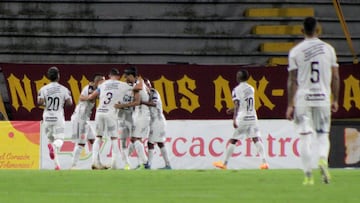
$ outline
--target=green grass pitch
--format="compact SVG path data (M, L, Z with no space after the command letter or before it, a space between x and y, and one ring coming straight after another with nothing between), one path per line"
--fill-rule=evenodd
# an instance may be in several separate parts
M315 169L315 186L302 186L303 176L301 170L229 170L225 171L217 170L160 170L126 171L120 170L100 171L80 170L76 171L24 170L0 170L0 203L7 203L83 203L104 203L111 202L122 203L126 202L137 203L157 203L161 202L168 203L230 203L234 202L255 203L310 203L314 202L341 203L360 202L360 170L333 169L331 170L332 178L331 184L326 185L321 183L319 171Z

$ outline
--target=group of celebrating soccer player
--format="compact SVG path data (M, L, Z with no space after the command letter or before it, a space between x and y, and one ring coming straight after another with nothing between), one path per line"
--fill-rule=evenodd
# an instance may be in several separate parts
M121 150L121 157L124 162L124 169L140 168L141 169L151 169L155 144L159 146L161 154L165 162L163 169L171 169L168 153L165 144L165 134L166 120L163 114L162 105L159 92L152 87L148 79L139 77L136 67L133 66L125 69L123 74L120 73L118 69L114 68L109 72L109 79L105 80L105 76L101 74L95 74L91 82L82 89L79 101L71 117L72 129L72 139L77 143L74 149L72 164L72 168L76 168L81 152L87 143L92 144L92 169L118 169L117 160ZM54 162L56 171L60 169L60 165L58 157L58 152L63 143L65 127L64 108L65 104L71 107L72 103L71 94L67 88L58 83L60 76L59 70L55 67L52 67L48 70L47 75L51 82L40 89L38 97L38 104L45 106L43 114L43 129L49 140L48 148L50 157ZM102 140L105 135L111 140L112 159L110 166L103 164L101 160L100 151ZM96 109L95 116L96 130L92 129L89 123L96 99L99 99L99 103ZM140 163L134 166L130 162L129 157L135 150ZM145 138L148 138L148 156L146 155L143 143ZM127 82L119 81L122 74ZM127 146L127 139L131 140ZM118 143L120 138L120 148Z

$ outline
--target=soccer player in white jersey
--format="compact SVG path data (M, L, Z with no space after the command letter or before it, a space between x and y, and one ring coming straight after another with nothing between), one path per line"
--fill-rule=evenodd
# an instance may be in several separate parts
M255 100L254 96L255 92L253 87L247 83L249 76L248 71L244 70L239 70L236 75L236 79L239 84L233 89L234 112L233 117L233 126L235 130L232 137L229 141L229 144L226 149L224 161L213 162L213 166L223 169L227 169L227 166L229 159L231 156L239 139L247 138L251 138L256 147L262 161L262 164L260 165L260 169L268 169L269 167L268 163L267 163L263 144L260 138L261 137L260 132L258 128L258 123L257 114L255 108Z
M111 168L116 169L116 161L118 154L119 150L117 128L117 111L114 105L121 101L127 91L132 88L127 83L119 81L120 77L120 73L118 69L114 68L109 72L109 79L100 84L96 90L86 100L92 100L99 96L99 102L98 106L96 110L95 118L96 128L96 136L95 141L93 145L93 158L92 169L101 169L105 168L101 164L99 153L101 142L103 136L105 131L107 132L107 136L111 138L112 156Z
M132 116L134 128L130 139L131 143L129 145L129 154L131 154L134 149L136 150L138 157L141 163L140 162L139 168L142 169L142 168L149 169L148 161L143 144L143 140L148 137L150 129L150 111L148 106L141 103L149 101L149 96L143 81L142 79L138 80L138 75L136 67L132 66L124 70L124 74L125 78L128 83L134 84L134 96L133 101L125 104L117 104L116 107L119 108L127 108L132 107L134 108ZM140 88L135 87L139 86Z
M70 91L65 87L58 83L60 76L59 71L57 67L52 67L48 69L47 76L51 82L40 89L38 95L37 101L38 105L44 105L45 107L43 113L43 129L49 140L49 144L48 145L50 158L54 161L55 166L55 170L60 170L60 165L58 157L58 152L63 144L65 124L64 109L64 105L71 106L72 104L72 100Z
M129 107L125 108L119 108L118 111L118 129L120 138L121 158L125 164L123 169L127 170L131 169L131 166L129 158L127 144L127 140L131 135L133 131L133 120L132 115L133 111L133 107ZM134 93L133 89L129 89L125 94L120 103L125 104L132 102L134 97ZM133 87L134 86L132 83L128 83L129 85Z
M313 156L311 152L311 138L316 137L318 144L319 156L320 156L318 164L323 178L324 183L329 183L330 175L328 171L328 157L330 146L329 135L331 120L331 111L336 112L338 109L339 87L339 69L334 48L317 37L318 29L318 24L316 19L312 17L306 17L303 23L303 31L305 38L303 41L290 50L289 56L288 79L288 105L286 113L286 118L290 120L294 119L297 130L300 136L300 154L303 165L303 169L305 174L304 185L310 185L314 184L312 173L311 158Z
M99 83L105 80L105 77L101 74L95 74L91 82L82 89L80 96L79 101L71 117L72 129L72 138L77 144L74 149L73 156L72 164L72 168L75 168L78 161L80 157L81 152L85 146L86 142L88 141L93 144L95 137L94 133L89 124L90 118L92 111L95 105L95 100L86 100L89 95L95 91Z
M150 97L148 102L141 102L144 104L149 106L151 119L150 124L150 130L148 142L148 164L151 169L152 159L153 161L154 149L156 143L160 149L160 151L165 163L165 167L160 169L171 169L171 167L168 154L167 149L165 145L166 133L166 120L163 111L161 98L159 93L156 89L152 88L150 81L146 78L144 78L144 82L148 89L149 93L149 97Z

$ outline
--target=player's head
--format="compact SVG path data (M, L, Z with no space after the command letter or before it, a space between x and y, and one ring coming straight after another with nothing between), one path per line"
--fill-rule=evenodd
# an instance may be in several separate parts
M94 85L96 87L105 80L105 78L103 74L99 73L95 73L93 76L92 82Z
M317 20L313 17L306 17L303 22L303 30L302 30L305 35L309 37L312 37L316 35L318 31L318 24Z
M109 73L109 78L114 79L118 79L116 80L120 79L120 71L116 68L112 68Z
M239 70L236 75L236 79L238 83L247 81L249 78L249 74L247 70L241 69L243 70Z
M53 66L54 67L50 67L47 72L47 76L51 82L53 82L58 81L60 77L59 70L57 67Z
M130 83L135 83L138 75L137 68L135 66L131 66L127 68L124 71L124 76L127 82Z

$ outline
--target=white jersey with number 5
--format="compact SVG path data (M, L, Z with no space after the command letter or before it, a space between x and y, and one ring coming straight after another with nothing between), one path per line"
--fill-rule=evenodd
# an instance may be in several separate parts
M246 82L242 82L237 86L235 87L232 94L233 94L233 101L238 101L239 103L239 107L236 120L237 120L238 124L244 125L257 123L257 116L255 108L255 101L254 94L255 92L253 87Z
M71 99L71 94L69 90L67 88L60 84L56 82L52 82L42 87L39 91L38 98L42 98L45 102L45 106L43 114L43 120L46 122L54 122L63 121L64 119L64 106L65 102L67 99Z
M116 80L107 80L100 85L99 86L97 90L98 91L100 92L99 97L99 104L97 108L96 113L104 113L112 115L116 115L117 109L113 106L117 103L121 102L126 92L130 89L132 89L132 87L127 84L127 83Z
M336 56L334 48L330 45L317 38L310 38L304 40L292 49L289 54L289 64L288 71L297 70L297 79L298 89L295 96L295 106L330 106L332 71L332 67L338 67Z

